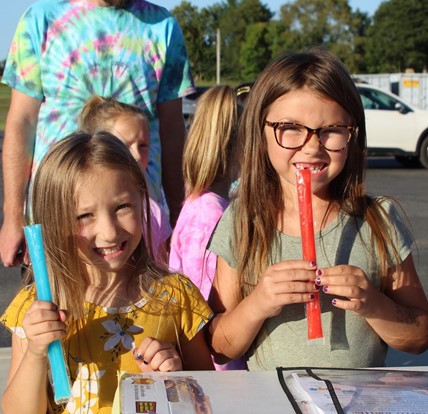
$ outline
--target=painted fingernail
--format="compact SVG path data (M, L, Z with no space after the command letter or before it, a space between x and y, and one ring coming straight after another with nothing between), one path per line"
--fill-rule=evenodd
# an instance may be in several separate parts
M143 359L143 364L148 365L148 361L144 360Z
M315 284L314 287L316 290L317 291L319 291L321 287Z
M322 286L324 287L322 288L325 293L327 293L329 288L328 285L324 285L326 286Z
M321 280L319 277L315 279L315 284L319 286L320 284L321 286Z
M317 269L315 273L316 273L317 276L321 276L322 274L322 270L321 269Z
M315 261L311 261L310 264L311 267L316 267L316 265L317 265Z
M310 295L310 300L314 300L315 299L315 295L313 294Z
M335 306L337 302L336 299L333 299L332 302L333 305Z
M143 358L142 354L138 353L137 354L136 356L138 360L142 360Z

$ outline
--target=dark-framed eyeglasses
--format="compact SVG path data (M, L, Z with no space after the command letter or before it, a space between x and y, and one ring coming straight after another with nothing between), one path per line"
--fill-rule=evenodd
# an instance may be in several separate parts
M339 152L344 150L348 145L353 135L357 130L358 128L354 126L336 125L329 125L314 129L308 127L297 123L289 122L273 122L265 120L265 124L273 129L275 138L278 145L286 149L301 149L313 135L317 136L321 146L327 150L333 152Z

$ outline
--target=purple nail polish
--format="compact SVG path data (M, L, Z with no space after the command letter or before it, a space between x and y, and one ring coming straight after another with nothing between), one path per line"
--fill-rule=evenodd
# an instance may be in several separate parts
M322 274L322 270L321 269L317 269L316 271L316 275L319 276L323 275Z
M336 299L333 299L332 302L333 305L335 306L337 302Z
M320 284L321 286L321 280L319 277L315 279L315 284L319 286Z
M326 285L324 287L323 285L323 290L326 294L328 291L328 286Z
M315 295L313 294L310 295L310 300L314 300L315 299Z
M311 261L310 264L311 267L316 267L316 265L317 265L315 261Z

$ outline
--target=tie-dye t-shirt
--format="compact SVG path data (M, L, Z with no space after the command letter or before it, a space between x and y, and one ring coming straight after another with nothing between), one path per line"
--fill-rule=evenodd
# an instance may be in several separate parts
M78 128L78 118L85 101L95 94L143 107L146 111L150 121L151 145L147 171L153 188L161 189L161 152L156 104L179 98L195 91L183 36L179 25L166 9L142 0L133 0L130 6L124 9L95 6L84 0L40 0L29 7L19 22L10 50L2 81L11 87L27 95L41 100L32 171L33 175L42 158L53 143L63 138Z

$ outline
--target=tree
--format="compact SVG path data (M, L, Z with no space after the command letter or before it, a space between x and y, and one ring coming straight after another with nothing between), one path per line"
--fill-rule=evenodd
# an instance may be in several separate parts
M255 23L248 26L246 32L245 39L241 45L240 58L240 65L241 69L240 78L244 81L250 81L254 80L267 64L271 58L271 53L268 40L268 23Z
M355 37L357 33L364 31L366 20L363 19L364 15L359 12L353 13L348 3L348 0L297 0L293 2L284 4L281 8L281 20L283 24L284 33L282 35L284 39L283 46L288 48L288 50L299 50L317 45L324 45L344 61L351 70L357 70L356 64L359 60L354 57L357 50L355 42ZM361 46L359 52L361 54Z
M406 68L411 67L416 71L422 71L427 69L428 65L428 33L424 28L428 18L428 2L416 0L390 0L381 4L374 16L373 24L367 31L367 64L370 72L403 72Z
M241 79L241 47L245 39L247 27L257 23L265 23L269 22L273 15L269 9L258 0L228 0L220 17L220 26L222 41L222 75L228 79Z
M200 80L203 76L203 67L202 62L204 62L206 51L206 47L204 35L204 23L199 12L197 7L192 5L186 1L182 1L181 4L173 9L172 13L179 23L182 30L186 42L186 46L190 61L193 75L196 80Z

